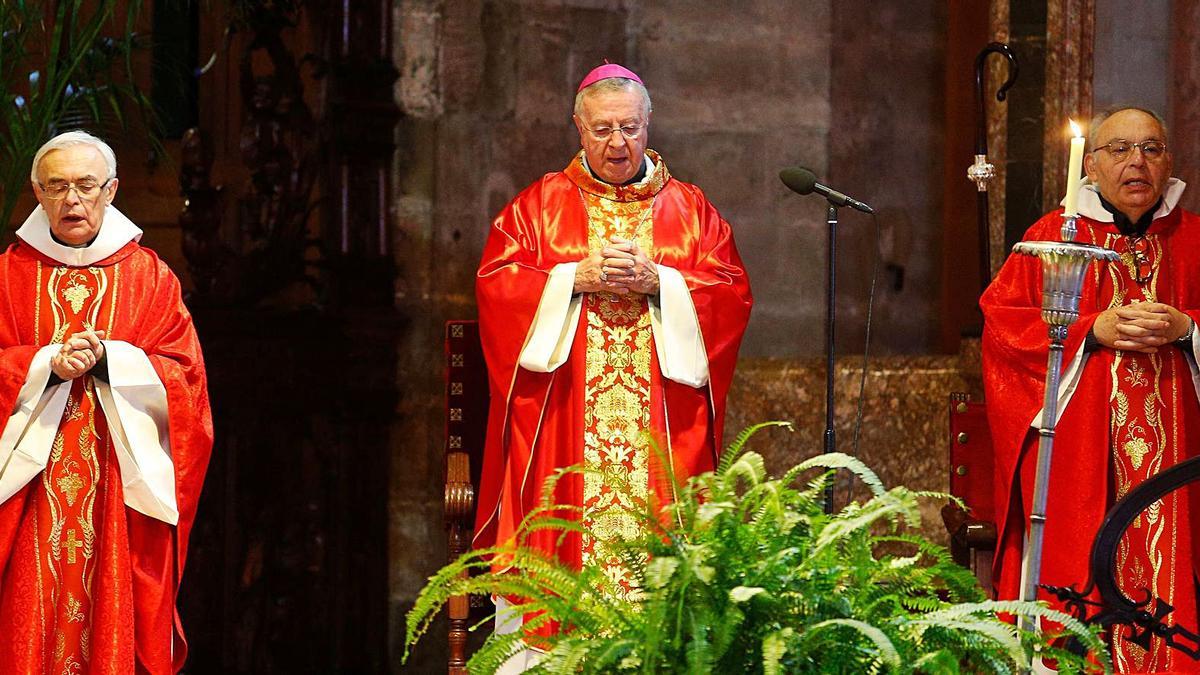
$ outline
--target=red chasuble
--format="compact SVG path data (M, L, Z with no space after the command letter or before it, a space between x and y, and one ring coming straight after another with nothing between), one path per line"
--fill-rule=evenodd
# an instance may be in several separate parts
M1080 218L1078 241L1108 247L1121 254L1120 262L1091 264L1083 286L1079 320L1069 330L1064 353L1064 373L1078 373L1078 383L1058 422L1052 459L1041 584L1083 587L1089 578L1088 561L1091 545L1108 506L1147 478L1195 454L1200 434L1200 409L1187 355L1176 346L1162 346L1155 355L1098 348L1077 368L1072 362L1100 311L1138 301L1162 301L1200 321L1200 218L1179 208L1154 220L1144 238L1122 236L1113 224ZM1039 259L1013 254L980 300L984 312L983 369L995 453L997 514L1003 514L995 574L1000 599L1019 596L1022 546L1032 502L1037 436L1030 424L1041 408L1048 349L1047 329L1040 316L1042 282ZM1187 490L1173 493L1142 514L1120 541L1118 581L1128 596L1139 600L1147 589L1176 608L1167 620L1194 629L1197 624L1193 519L1189 517ZM1117 672L1197 672L1200 665L1154 638L1149 652L1128 642L1125 629L1109 636ZM1026 240L1059 240L1061 211L1044 216L1026 234Z
M145 515L126 505L122 469L112 429L99 399L100 383L89 374L73 380L45 468L0 506L0 673L173 673L181 668L187 651L174 602L186 556L187 542L212 444L212 431L201 352L189 314L181 302L179 281L153 253L132 242L104 260L83 268L62 265L20 242L0 256L0 409L11 412L38 350L88 327L106 331L106 341L122 341L143 351L166 392L166 427L175 482L176 526ZM109 346L110 377L115 391L117 379ZM131 419L124 430L132 439Z
M518 195L494 221L478 271L477 288L481 332L492 397L474 543L478 548L509 540L524 517L539 501L543 482L555 469L581 463L619 473L642 495L671 499L660 465L644 436L648 430L682 478L711 469L721 442L726 397L752 301L748 283L730 228L697 187L672 178L658 154L649 152L654 168L644 182L628 186L613 186L594 179L579 154L564 171L548 174ZM656 264L675 269L686 283L683 302L691 305L702 336L701 352L708 362L708 383L693 387L664 377L649 316L651 303L644 295L585 294L566 362L550 372L533 372L519 364L552 271L559 264L576 263L605 245L614 234L635 241ZM557 502L585 506L584 520L604 535L633 534L620 499L597 479L573 477L559 485ZM529 543L576 565L593 553L593 542L574 537L555 548L556 532L534 534ZM620 587L631 590L628 580L612 565L610 575Z

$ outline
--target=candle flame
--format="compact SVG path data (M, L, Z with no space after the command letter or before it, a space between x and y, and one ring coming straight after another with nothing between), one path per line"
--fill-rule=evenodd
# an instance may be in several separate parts
M1073 120L1069 119L1069 124L1074 137L1082 137L1082 131L1080 126L1076 123Z

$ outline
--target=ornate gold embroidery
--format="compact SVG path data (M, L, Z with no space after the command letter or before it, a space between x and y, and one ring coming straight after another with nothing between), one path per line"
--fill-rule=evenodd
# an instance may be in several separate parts
M1115 492L1119 499L1143 481L1180 459L1179 436L1179 392L1175 387L1178 358L1164 358L1164 353L1148 354L1116 351L1110 375L1110 448ZM1137 517L1117 546L1117 581L1128 593L1145 589L1168 603L1174 603L1177 572L1173 555L1163 553L1177 549L1179 528L1188 526L1180 512L1178 494L1158 501ZM1163 258L1160 237L1156 234L1146 236L1148 258L1151 263L1150 277L1141 285L1136 282L1136 268L1130 255L1123 255L1121 262L1104 266L1106 276L1099 288L1111 291L1110 308L1137 302L1156 302L1158 285L1162 281L1159 264ZM1112 638L1113 659L1120 672L1168 670L1172 658L1161 638L1152 638L1149 652L1129 642L1126 634L1118 632ZM1121 251L1128 251L1128 240L1110 232L1102 245ZM1162 388L1164 380L1173 387L1170 397L1164 398Z
M94 445L95 431L92 419L89 419L87 424L79 430L78 441L81 456L86 459L90 458L94 451Z
M99 542L93 514L98 497L104 490L100 441L106 439L92 378L86 377L73 382L60 427L51 448L51 458L43 472L39 518L35 513L35 553L38 557L38 613L46 643L59 627L64 643L60 657L51 662L51 649L45 650L47 672L82 673L90 657L90 621ZM98 327L101 311L111 323L115 307L104 308L104 301L110 300L108 280L118 278L117 268L84 268L50 267L43 277L39 266L37 304L38 336L42 335L40 319L42 303L47 307L46 328L52 341L59 343L72 332Z
M654 170L644 182L625 186L615 186L596 179L583 164L584 153L580 151L572 160L564 170L565 174L577 187L595 197L611 203L632 202L643 202L657 194L669 182L670 176L665 163L655 151L647 149L646 153L654 164Z
M73 594L69 593L67 595L67 615L68 621L78 623L84 621L85 617L81 609L82 604L79 600L75 598Z
M79 281L76 277L72 276L67 286L63 288L62 293L63 297L70 305L74 313L82 312L83 304L92 293L91 289L87 286Z
M84 484L82 479L77 473L71 473L59 478L57 482L59 489L64 492L69 506L74 506L79 490L83 488Z
M1161 500L1157 500L1146 509L1147 521L1152 525L1158 522L1159 518L1160 518L1163 504Z
M65 441L61 434L57 434L52 445L51 459L53 462L57 462L61 460L62 455L64 448L64 443Z
M115 323L115 311L117 304L121 264L115 264L111 267L112 277L111 293L109 299L109 314L107 328L107 339L117 339L114 337ZM97 303L97 310L98 308L101 303Z
M1145 375L1145 369L1140 366L1136 360L1130 360L1127 368L1128 372L1125 378L1125 382L1135 387L1145 386L1148 381Z
M35 345L41 345L40 338L40 319L42 299L41 293L42 285L42 263L37 260L36 265L35 298L34 342Z
M59 344L63 342L68 326L66 319L66 313L55 290L66 269L62 267L53 267L49 276L46 289L54 319L54 325L50 340L50 344Z
M66 421L75 421L82 418L82 409L80 404L80 400L76 397L73 396L69 398L64 417Z
M66 541L64 543L67 549L67 560L68 564L75 564L77 561L77 549L84 547L84 542L76 538L76 529L68 529Z
M1123 449L1130 459L1134 469L1140 469L1146 455L1150 453L1151 449L1144 439L1140 438L1135 438L1123 444Z
M629 512L639 509L649 492L649 446L645 436L650 427L650 384L651 342L648 306L644 296L599 293L586 296L586 370L584 464L596 471L584 474L584 521L597 536L584 536L582 553L585 560L600 560L617 591L630 598L638 592L628 571L602 547L604 542L637 536L638 524ZM580 190L589 218L589 249L599 250L614 236L635 240L644 253L652 255L652 198L641 201L611 201ZM615 484L627 485L632 495L611 488Z
M81 517L77 521L81 529L83 537L83 542L82 552L85 559L90 560L94 554L94 549L95 533L93 525L87 518ZM86 515L90 518L90 512Z
M51 526L49 534L49 541L51 549L50 554L51 558L55 561L61 560L61 544L62 522L56 519ZM51 570L54 571L55 566L51 565ZM55 580L56 587L58 579L56 575ZM55 516L52 509L51 517Z
M1114 397L1116 404L1115 416L1113 422L1114 426L1119 428L1125 426L1128 419L1129 404L1127 395L1119 389L1114 389Z
M105 268L89 267L84 269L61 267L54 267L51 271L46 288L54 318L54 327L50 343L55 344L63 341L72 324L68 317L68 311L60 299L65 300L70 307L70 313L76 315L84 314L80 323L84 329L94 329L97 325L101 308L108 289L108 280ZM110 315L115 309L115 303L110 303ZM114 271L114 283L119 273ZM76 323L75 330L80 327Z

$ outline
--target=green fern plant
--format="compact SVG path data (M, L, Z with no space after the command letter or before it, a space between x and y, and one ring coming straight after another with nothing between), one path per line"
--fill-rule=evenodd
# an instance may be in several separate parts
M541 506L528 516L512 544L469 552L431 577L407 618L406 655L450 597L471 592L507 596L527 619L527 630L555 621L561 630L541 644L547 651L534 673L1016 673L1025 668L1036 651L1057 661L1060 672L1110 671L1107 655L1097 634L1069 616L1035 603L987 601L971 573L954 563L945 549L912 532L919 523L919 500L939 496L886 487L860 460L836 452L801 462L778 478L768 477L762 456L744 448L755 432L779 422L755 425L738 436L714 471L681 482L671 475L677 500L665 505L645 503L633 513L643 532L632 540L603 540L607 558L619 560L631 572L641 588L633 601L621 599L598 561L573 570L525 544L530 533L547 530L600 537L579 523L579 507L551 504L554 485L566 475L594 471L580 466L562 470L547 481ZM1091 661L1052 647L1050 638L1022 631L997 614L1032 614L1057 623L1091 652ZM873 497L825 515L821 497L835 470L850 470L867 486ZM467 664L472 673L489 673L526 646L521 633L491 636ZM629 493L629 486L609 475L613 488ZM506 571L493 572L495 558L504 560Z

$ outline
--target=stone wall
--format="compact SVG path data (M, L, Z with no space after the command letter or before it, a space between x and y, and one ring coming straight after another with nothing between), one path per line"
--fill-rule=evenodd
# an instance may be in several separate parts
M937 285L941 269L942 201L945 124L944 67L972 68L972 63L945 64L946 8L936 2L898 3L852 0L833 3L831 126L829 133L829 176L831 184L871 204L877 212L877 223L857 212L842 208L839 279L839 348L844 354L863 351L876 224L879 228L882 260L873 319L872 347L885 353L920 354L931 350L939 325L939 292ZM967 237L975 222L949 224L966 229ZM964 172L972 157L956 158ZM956 130L961 135L972 137L974 128ZM821 241L820 229L814 229L813 240ZM974 98L972 90L957 95ZM953 325L959 325L955 317L945 318Z

